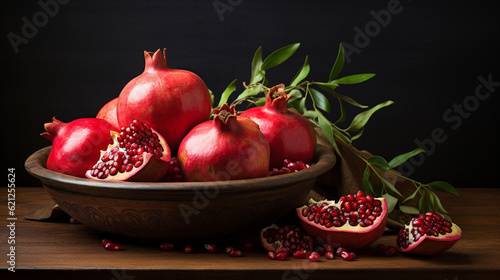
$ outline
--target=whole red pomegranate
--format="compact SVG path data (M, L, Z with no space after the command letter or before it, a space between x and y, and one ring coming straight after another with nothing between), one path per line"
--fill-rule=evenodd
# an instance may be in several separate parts
M114 98L114 99L105 104L100 110L97 115L96 118L103 119L107 121L114 126L115 126L116 129L120 128L117 118L117 106L118 98Z
M266 139L255 122L248 118L237 116L235 108L225 104L219 109L214 109L214 119L197 125L189 132L180 144L177 157L179 166L186 181L211 181L253 178L268 176L270 149Z
M185 135L197 124L209 119L211 112L211 98L207 87L200 77L189 71L168 68L165 53L166 49L161 52L159 48L155 53L145 51L145 68L143 73L129 82L120 93L117 106L117 116L120 127L127 126L135 119L139 119L148 124L159 133L164 136L171 149L176 149Z
M250 118L257 123L268 141L271 149L270 164L270 168L281 168L285 159L287 159L293 162L298 161L302 161L309 164L312 161L316 147L316 135L312 124L305 117L294 111L286 108L290 96L286 94L284 85L280 84L271 88L268 93L265 106L257 107L249 109L242 113L241 116Z
M100 150L105 150L109 142L110 131L116 129L113 125L104 120L95 118L81 118L68 123L61 122L54 117L52 123L47 123L44 125L46 132L40 134L52 142L52 148L47 160L47 169L74 176L81 177L85 177L85 172L95 164L100 156Z
M370 195L365 195L362 190L355 194L351 194L341 197L337 203L334 201L323 200L318 202L311 200L309 204L297 209L297 214L304 231L312 237L332 245L341 246L350 250L358 249L366 246L378 239L383 234L388 217L387 203L385 198L375 198Z

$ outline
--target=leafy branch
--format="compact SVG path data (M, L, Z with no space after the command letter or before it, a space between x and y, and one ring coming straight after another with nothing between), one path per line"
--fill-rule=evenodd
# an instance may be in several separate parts
M309 57L305 56L305 61L285 89L290 96L288 107L300 113L321 129L338 154L342 157L336 141L342 141L357 156L366 164L362 179L364 192L371 195L386 197L390 213L396 208L404 215L414 215L431 211L437 212L449 217L435 191L442 191L459 196L457 190L451 185L445 182L437 181L425 184L406 177L393 169L403 164L412 157L425 151L419 148L395 157L390 162L379 156L374 156L367 158L357 152L352 145L353 141L361 137L368 122L375 112L394 103L390 100L378 104L370 108L345 95L338 93L337 89L342 85L351 85L364 82L374 77L374 73L367 73L351 75L338 78L343 68L345 60L344 47L340 44L337 57L329 74L327 82L305 81L310 71ZM249 84L243 83L245 89L235 98L231 105L236 105L245 102L259 106L265 105L266 95L269 89L266 71L281 64L290 58L299 47L301 43L295 43L276 50L263 59L262 54L262 47L258 48L254 54L251 65L251 74ZM414 184L415 190L411 195L404 197L394 184L388 181L384 175L384 171ZM331 113L331 105L325 93L338 101L340 116L336 121L332 122L324 115ZM341 127L347 120L344 103L360 108L365 110L355 116L347 127ZM232 94L236 91L236 78L227 87L222 93L217 108L227 103ZM408 205L408 201L418 198L418 207ZM391 219L400 220L393 212ZM309 99L312 108L307 107Z

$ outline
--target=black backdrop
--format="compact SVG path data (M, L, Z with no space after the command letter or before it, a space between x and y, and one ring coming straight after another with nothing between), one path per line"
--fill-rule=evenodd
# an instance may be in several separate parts
M300 41L301 47L291 59L277 68L267 71L271 84L288 83L303 62L305 55L309 55L312 70L308 79L321 81L326 79L337 53L339 43L344 42L349 60L341 75L369 72L376 73L376 77L362 85L342 86L339 91L371 106L390 99L396 103L378 112L370 121L362 137L355 142L356 146L388 158L413 149L420 143L429 152L415 159L405 172L420 181L445 180L458 187L495 187L499 153L496 138L499 123L495 110L500 90L499 51L500 19L495 1L427 1L405 0L363 1L289 0L267 1L234 0L182 1L97 1L43 0L39 1L2 1L2 46L3 140L3 166L16 168L17 186L40 186L39 182L24 172L24 161L33 151L50 144L38 135L54 115L65 122L82 117L93 117L104 103L117 96L127 81L141 73L144 64L142 51L166 47L169 67L191 70L203 78L209 88L218 94L236 77L240 83L249 79L251 58L258 46L263 46L264 57L277 48ZM348 113L351 118L360 111L350 107ZM330 119L339 116L335 109Z

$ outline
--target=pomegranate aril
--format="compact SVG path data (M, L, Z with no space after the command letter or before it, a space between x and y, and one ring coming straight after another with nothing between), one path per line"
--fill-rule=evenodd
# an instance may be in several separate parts
M229 254L230 252L236 249L235 247L231 246L227 246L225 249L225 253Z
M341 246L337 248L336 253L337 256L342 256L340 255L344 252L347 252L347 249Z
M326 252L325 254L325 258L331 260L335 259L335 254L334 256L333 252Z
M214 244L208 243L204 245L205 249L210 253L216 253L217 251L217 246Z
M170 243L167 243L165 242L160 245L160 249L164 251L170 251L174 250L174 244Z
M306 250L298 250L293 253L293 258L298 259L303 259L308 258L309 254Z
M343 251L341 254L341 258L346 261L349 261L355 259L357 257L355 253L351 252Z
M194 252L194 248L190 245L184 245L183 250L184 253L190 254Z
M270 253L269 251L267 255L268 257L268 258L272 260L276 260L276 256L275 252L270 251Z
M242 254L241 250L240 250L234 249L236 250L233 250L229 252L229 256L234 257L241 257L242 255Z
M288 255L288 254L284 252L279 252L281 253L277 253L276 256L276 260L278 260L282 261L286 259Z
M312 252L309 256L309 260L312 262L318 262L320 258L320 254L317 252Z

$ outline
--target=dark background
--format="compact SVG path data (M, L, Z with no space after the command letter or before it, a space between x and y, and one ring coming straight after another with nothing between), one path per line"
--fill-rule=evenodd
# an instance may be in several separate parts
M376 113L356 146L389 159L417 147L416 141L426 143L429 150L433 130L441 129L447 138L439 143L434 143L434 148L414 161L411 176L424 182L439 180L447 181L458 187L496 187L499 152L496 138L499 125L497 112L499 86L493 87L490 96L481 100L473 98L479 76L499 82L500 19L496 1L415 1L401 0L397 12L377 31L373 14L385 9L391 1L253 1L247 0L187 1L74 1L58 5L58 10L44 19L39 1L2 1L2 71L3 151L3 166L16 168L17 186L40 186L39 182L24 172L24 160L32 153L50 143L39 136L45 122L49 122L53 116L66 122L83 117L94 117L102 105L117 96L128 81L142 72L144 66L143 51L166 47L169 67L189 70L198 74L215 94L220 94L233 79L237 78L239 82L248 81L250 74L250 64L254 51L262 45L264 57L280 47L297 42L302 46L289 61L267 72L270 84L288 83L302 64L308 54L312 70L307 80L326 81L340 42L356 47L356 26L363 31L367 25L374 27L370 41L360 48L358 53L351 53L341 76L369 72L377 74L375 78L361 85L343 86L338 91L370 106L391 99L395 104ZM22 37L23 17L33 24L33 15L38 15L38 30L18 46L17 54L8 38L10 31ZM466 101L470 110L461 116L453 111L454 121L446 120L442 114ZM227 3L230 9L218 12L214 5ZM332 103L331 121L337 118L337 104ZM360 110L348 108L349 120ZM480 93L488 94L484 87Z

